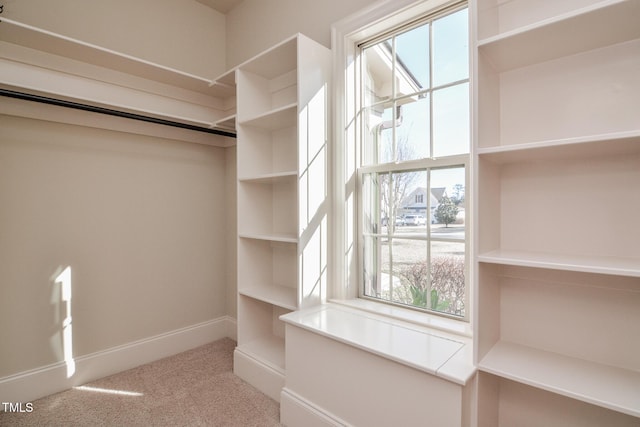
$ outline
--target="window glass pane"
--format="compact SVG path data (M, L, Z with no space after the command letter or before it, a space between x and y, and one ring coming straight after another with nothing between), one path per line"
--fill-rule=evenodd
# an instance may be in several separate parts
M386 223L386 219L384 219L384 211L380 209L383 204L383 200L384 194L381 194L381 188L380 181L382 181L383 187L388 178L388 174L379 175L375 173L363 175L363 184L362 188L363 196L363 231L368 234L381 232L380 225Z
M429 87L429 25L427 24L397 36L395 41L396 45L396 85L397 96L415 93L421 90Z
M382 238L380 239L379 278L379 286L377 290L378 292L376 296L378 298L389 300L390 296L393 292L394 282L393 284L394 278L390 273L391 269L391 259L390 244L393 240L390 238Z
M388 300L403 304L426 308L427 304L428 278L428 269L427 252L428 242L424 240L404 239L393 238L391 249L392 254L391 287L389 294L384 294Z
M379 248L380 240L375 237L368 236L363 238L363 248L362 252L363 260L364 295L378 298L380 295L380 279L377 268L380 264L380 250Z
M468 153L470 145L469 118L469 87L468 83L458 85L438 90L433 92L433 120L434 156L439 157L458 154Z
M362 56L363 105L368 106L392 98L392 67L391 40L387 40L364 49Z
M434 21L433 26L433 54L434 58L433 73L433 86L437 86L468 78L469 74L469 47L468 24L468 11L465 9Z
M395 212L393 211L390 196L390 174L386 173L382 174L378 174L378 194L380 222L381 225L380 234L389 234L393 232L395 223L393 219L395 216Z
M431 197L430 201L431 205L431 236L435 238L465 239L465 171L464 167L435 169L431 171Z
M393 161L393 128L391 124L393 120L393 107L384 108L382 105L366 108L363 113L364 125L363 133L362 164L386 163Z
M361 119L356 130L361 131L359 167L365 167L359 192L361 211L359 235L363 247L356 245L362 257L363 274L362 295L397 304L466 317L466 246L465 199L466 171L464 165L450 166L448 156L469 154L470 148L468 11L462 10L402 33L398 31L383 41L362 50L361 100Z
M392 302L441 312L458 316L465 316L465 239L464 198L465 168L462 166L387 173L364 173L362 189L364 221L364 295ZM427 237L427 215L428 204L434 206L431 227L431 242ZM379 237L369 235L373 232L383 234Z
M399 110L400 117L399 124L396 131L397 145L397 160L401 161L425 158L430 157L430 107L428 94L420 97L417 96L401 100L402 104Z
M430 307L434 310L439 311L460 316L465 316L465 303L466 299L465 290L465 243L443 242L431 242Z
M395 234L405 236L415 236L426 237L427 179L427 172L423 170L398 173L393 173L394 181L392 190L394 191L395 197L394 201L396 206L396 225Z
M377 163L386 163L394 161L394 150L393 146L394 130L392 123L395 121L393 110L392 106L385 108L382 117L382 122L378 130L379 134L378 139L378 154Z

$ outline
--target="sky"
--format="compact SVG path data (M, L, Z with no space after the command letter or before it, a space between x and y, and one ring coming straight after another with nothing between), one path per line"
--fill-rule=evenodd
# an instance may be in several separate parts
M423 88L428 88L430 77L436 90L421 99L413 98L402 106L403 123L396 130L398 142L404 139L411 148L412 158L429 157L430 126L433 122L433 158L458 154L468 153L470 148L469 87L468 83L437 89L438 86L469 78L469 55L468 10L464 9L433 22L433 75L429 76L429 40L430 24L424 24L396 37L395 45L397 54L405 66ZM453 185L465 183L463 169L453 169L451 170L439 170L433 173L432 187L447 187L448 194L452 195ZM383 131L383 138L391 145L392 128ZM386 108L382 120L390 120L393 109ZM430 100L433 107L433 114L430 120Z

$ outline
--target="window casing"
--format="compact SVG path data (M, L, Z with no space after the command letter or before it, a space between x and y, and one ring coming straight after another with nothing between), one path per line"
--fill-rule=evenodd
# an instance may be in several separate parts
M464 194L469 185L470 134L468 12L465 3L458 3L434 14L430 14L359 43L356 52L355 80L357 89L354 93L358 124L357 212L359 272L359 296L469 320L469 228L465 220L468 204Z

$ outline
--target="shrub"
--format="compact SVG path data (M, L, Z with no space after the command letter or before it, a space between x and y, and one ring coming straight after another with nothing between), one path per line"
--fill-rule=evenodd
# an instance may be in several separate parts
M465 305L465 267L463 258L452 256L434 256L431 263L431 288L430 292L431 302L430 309L457 315L464 315ZM404 302L420 307L427 307L428 278L429 270L427 262L423 261L418 263L410 264L401 271L400 275L409 287L409 293L411 300Z

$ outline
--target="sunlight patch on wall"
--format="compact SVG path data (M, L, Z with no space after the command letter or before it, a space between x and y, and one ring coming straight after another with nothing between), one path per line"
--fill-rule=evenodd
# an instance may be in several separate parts
M302 248L302 258L299 273L299 280L301 284L300 307L315 305L326 300L327 249L328 251L327 234L327 213L329 208L328 197L328 172L327 107L328 94L326 85L322 85L299 113L299 198L299 222L300 244Z
M72 327L71 304L72 294L71 271L71 267L67 266L64 270L55 276L53 280L54 284L60 284L60 300L65 306L65 316L61 323L62 327L62 336L63 356L67 371L67 378L71 378L74 374L76 369L73 357L73 336Z

